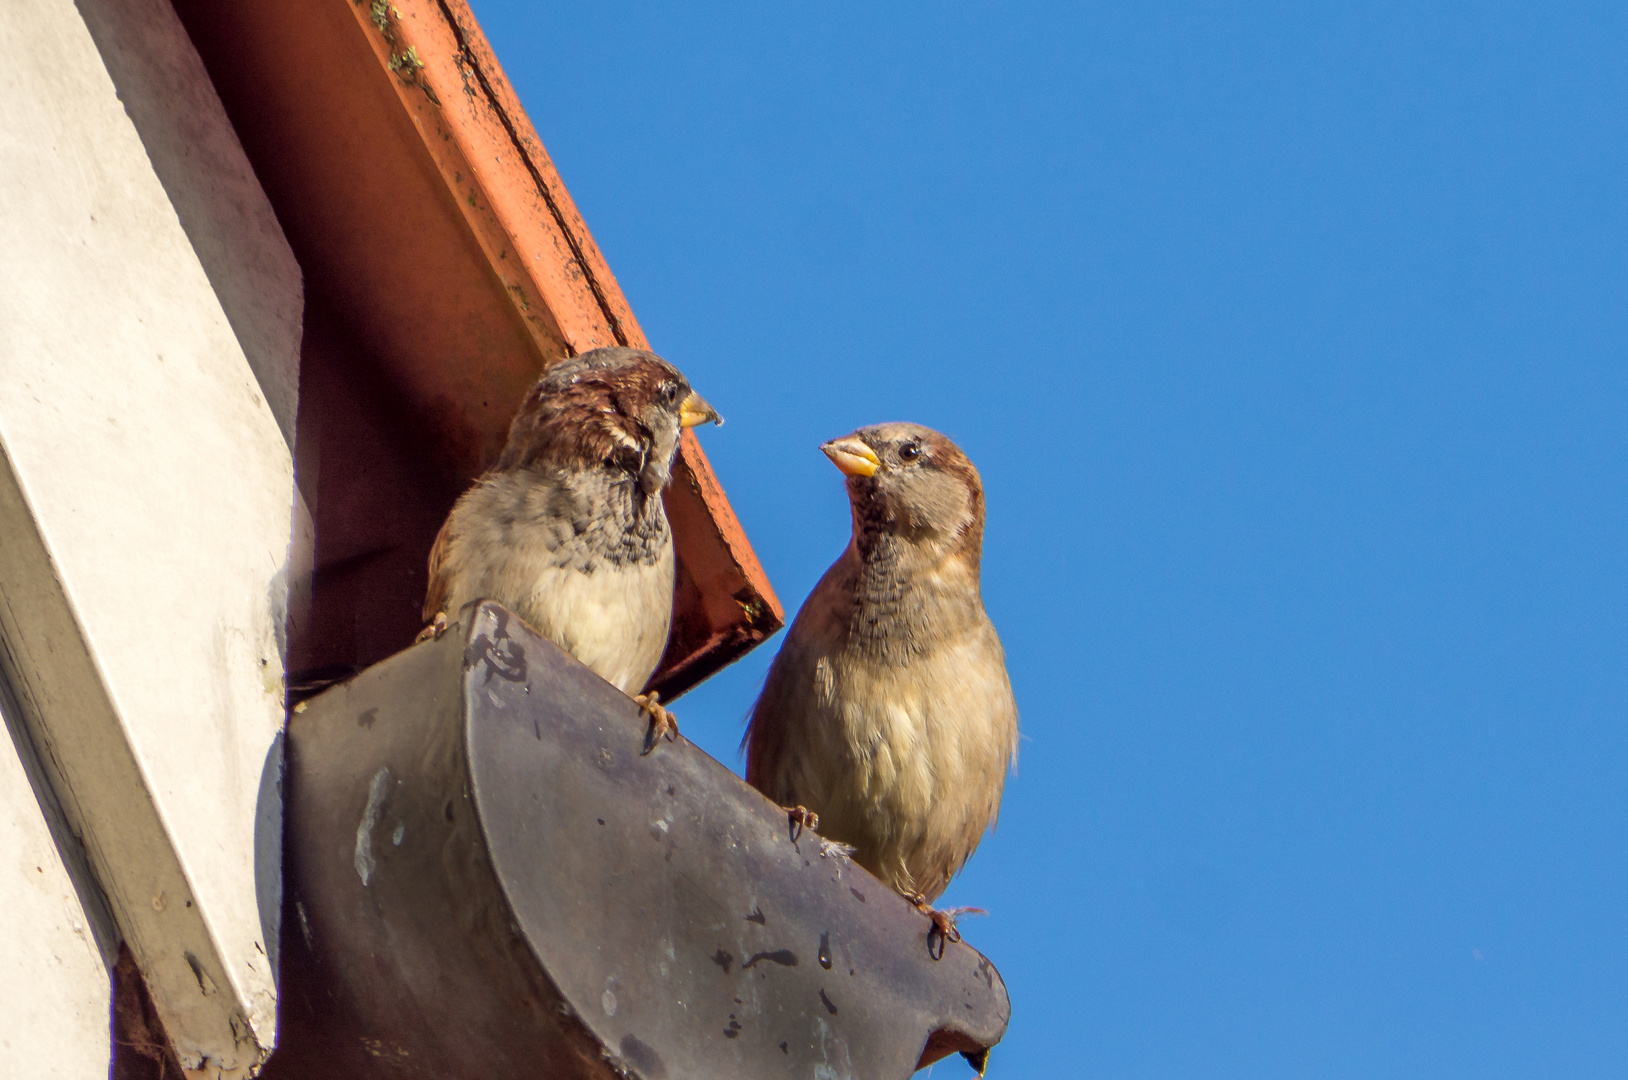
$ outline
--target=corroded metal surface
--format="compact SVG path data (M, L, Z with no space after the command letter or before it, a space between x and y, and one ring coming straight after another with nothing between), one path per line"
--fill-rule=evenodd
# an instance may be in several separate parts
M806 832L793 840L784 815L721 765L682 739L640 755L647 722L631 701L495 605L482 604L441 640L413 647L311 701L291 725L282 1038L267 1077L645 1077L903 1078L935 1057L993 1046L1005 1029L1010 1006L1000 977L986 959L965 944L951 944L940 962L926 953L927 920L899 897Z

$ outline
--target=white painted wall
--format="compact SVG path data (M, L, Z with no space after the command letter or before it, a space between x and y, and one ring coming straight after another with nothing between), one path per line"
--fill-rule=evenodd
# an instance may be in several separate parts
M0 21L0 363L0 651L33 745L140 967L184 1066L202 1076L247 1076L274 1044L276 1001L271 961L277 929L280 808L277 779L293 486L291 451L302 295L298 269L168 0L7 0ZM63 1009L41 1015L39 1035L56 1046L84 1037L77 1018L101 1013L105 1045L107 972L90 981L78 951L49 984ZM53 957L67 947L44 930L84 921L57 885L28 909ZM24 863L0 857L0 900L29 895ZM32 796L0 760L0 806L26 808ZM38 850L38 825L17 809L11 829ZM29 1075L72 1075L53 1057Z

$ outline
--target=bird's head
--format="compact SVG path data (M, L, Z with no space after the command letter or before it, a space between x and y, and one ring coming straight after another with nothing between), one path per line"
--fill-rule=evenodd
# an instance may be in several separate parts
M685 377L672 365L649 351L618 347L596 349L556 364L536 384L515 416L498 468L608 469L631 476L646 497L660 492L667 482L682 430L708 421L723 423L716 411L691 389Z
M985 504L980 476L968 457L947 436L917 424L897 422L869 426L822 445L821 449L845 476L853 512L855 542L863 552L873 548L879 538L889 536L948 555L961 555L976 563L980 556Z

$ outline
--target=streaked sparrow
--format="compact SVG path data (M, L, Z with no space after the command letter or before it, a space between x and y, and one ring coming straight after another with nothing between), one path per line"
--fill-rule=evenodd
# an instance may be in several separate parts
M630 696L643 688L663 655L671 625L675 574L674 547L662 498L683 428L721 419L672 365L650 352L628 348L600 348L559 363L546 372L519 406L499 461L457 500L429 554L429 587L423 609L427 634L437 633L466 603L489 598L506 606L536 630ZM647 753L662 733L677 731L671 716L653 694L636 697L653 718Z
M857 862L916 903L933 920L928 949L958 938L951 915L929 908L996 821L1006 773L1016 753L1017 712L999 639L982 605L979 576L985 503L979 474L964 453L945 436L917 424L889 423L862 429L820 447L845 475L852 511L852 540L803 604L768 674L746 732L747 781L792 813L794 833L806 821L827 837L853 846Z

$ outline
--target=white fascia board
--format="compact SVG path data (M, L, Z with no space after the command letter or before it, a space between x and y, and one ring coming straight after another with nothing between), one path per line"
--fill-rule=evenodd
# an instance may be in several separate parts
M68 1080L106 1080L112 1063L108 1033L112 991L108 970L113 958L105 953L55 834L33 786L39 781L26 740L4 694L0 697L0 788L0 865L0 946L0 1076L45 1075L40 1066L48 1066L50 1075Z
M183 1067L200 1076L250 1076L273 1047L276 1018L273 954L280 898L280 733L284 719L282 638L288 595L293 478L290 444L301 288L296 266L188 40L167 3L138 0L121 23L112 4L13 0L0 20L0 95L8 105L0 120L0 654L46 771L148 984ZM106 57L131 25L143 28L138 47ZM187 119L167 146L161 122L171 108ZM262 306L245 314L244 295Z

